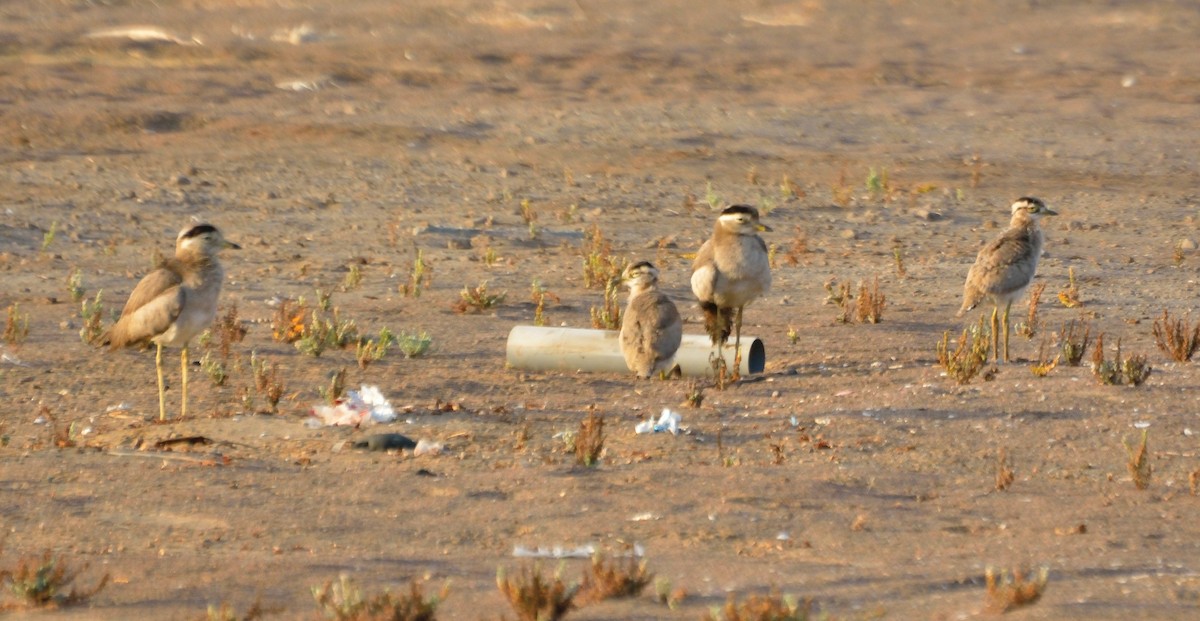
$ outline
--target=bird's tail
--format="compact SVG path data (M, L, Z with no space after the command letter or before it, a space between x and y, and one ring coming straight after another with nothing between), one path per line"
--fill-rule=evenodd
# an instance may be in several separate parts
M700 306L704 314L706 331L710 337L714 345L723 345L732 333L733 321L731 309L726 309L723 314L717 304L710 302L700 302Z

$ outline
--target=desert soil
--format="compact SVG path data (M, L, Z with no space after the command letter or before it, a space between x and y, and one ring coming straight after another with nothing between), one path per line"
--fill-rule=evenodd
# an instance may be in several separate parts
M222 601L244 612L258 597L282 618L313 618L312 587L346 574L367 591L451 585L441 618L492 619L507 611L494 575L527 566L514 548L592 545L612 555L643 548L648 568L687 594L674 611L644 595L586 606L569 619L697 619L727 598L772 590L811 598L834 619L963 619L983 614L985 569L1048 568L1049 582L1041 601L1012 614L1023 619L1200 618L1200 523L1189 475L1200 469L1200 370L1157 351L1150 325L1166 309L1180 317L1197 306L1199 14L1191 3L871 1L867 2L369 1L61 1L0 5L0 271L0 305L30 316L28 338L4 346L0 374L0 564L49 549L81 567L81 587L110 574L112 583L83 606L31 615L41 619L194 619ZM655 260L692 333L703 331L688 288L689 257L712 229L715 203L758 204L776 247L773 290L746 310L746 332L765 342L767 370L722 390L704 383L701 407L681 405L696 383L506 368L508 330L534 322L533 283L547 289L546 323L586 328L604 293L584 286L581 251L586 230L600 230L617 258ZM102 291L105 321L192 217L215 223L244 248L226 253L225 309L235 304L247 332L226 385L215 386L198 364L205 349L193 345L190 417L178 421L178 353L167 353L169 422L158 425L153 351L100 351L80 342L81 312L66 283L77 269L89 299ZM1014 362L960 387L937 366L935 343L981 316L956 317L963 278L979 247L1006 226L1008 205L1020 195L1040 196L1061 215L1048 220L1037 335L1013 337ZM361 370L351 348L310 357L271 337L278 300L314 297L319 288L363 331L428 331L431 351L410 360L395 352ZM1029 368L1070 320L1087 321L1112 354L1145 355L1154 371L1141 387L1100 385L1088 367L1061 364L1039 379ZM345 368L348 386L377 385L401 413L399 422L360 429L304 426L332 372ZM876 280L887 302L880 324L838 323L824 285ZM607 438L599 465L579 467L565 445L589 410L604 416ZM446 443L444 455L355 451L347 444L381 430ZM240 398L253 390L250 355L277 365L285 391L276 415ZM1148 490L1134 488L1125 447L1146 429L1153 473ZM483 284L507 298L484 313L454 313L461 290ZM676 408L688 434L635 435L636 422ZM420 296L403 294L419 252L430 271ZM171 38L139 42L110 29L139 24ZM155 449L158 440L201 435L211 444ZM1058 302L1073 269L1082 307ZM1016 477L1006 491L995 489L1002 453ZM562 576L575 581L584 561L565 560Z

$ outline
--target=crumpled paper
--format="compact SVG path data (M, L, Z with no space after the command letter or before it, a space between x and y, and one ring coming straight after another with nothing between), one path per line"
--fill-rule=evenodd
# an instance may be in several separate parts
M359 391L347 391L345 397L336 401L334 405L317 405L312 408L310 421L315 420L318 425L333 426L361 426L374 423L393 423L397 418L396 412L377 386L362 385Z
M665 407L657 421L649 420L644 421L636 425L635 432L639 434L668 432L674 435L678 434L680 430L681 415L673 411Z

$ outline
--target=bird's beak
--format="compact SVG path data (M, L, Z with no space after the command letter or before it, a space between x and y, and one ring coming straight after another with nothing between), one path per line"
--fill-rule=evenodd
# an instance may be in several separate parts
M772 228L764 224L758 224L756 228L760 231L765 232L773 232Z
M225 248L239 250L242 248L239 244L234 243L227 240L223 240L223 247Z
M1054 216L1059 215L1058 212L1048 208L1045 208L1043 212L1042 211L1043 215L1045 215Z

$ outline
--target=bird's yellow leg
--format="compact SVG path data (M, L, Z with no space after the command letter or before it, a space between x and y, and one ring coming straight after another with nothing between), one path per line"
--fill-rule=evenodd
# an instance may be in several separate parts
M160 409L160 421L165 420L165 389L162 365L162 347L161 343L156 343L157 348L156 357L156 369L158 390Z
M734 381L740 379L741 356L740 343L740 331L742 323L742 319L743 307L738 307L735 319L735 345L734 368L732 375Z
M181 381L182 393L181 411L180 420L186 416L188 397L188 371L189 361L187 344L184 344L181 353Z
M998 317L999 310L997 305L994 309L991 318L991 330L992 334L993 356L995 362L999 363L999 348Z
M1009 301L1003 314L1004 346L1004 362L1009 363L1009 349L1010 327L1009 319L1012 302Z

